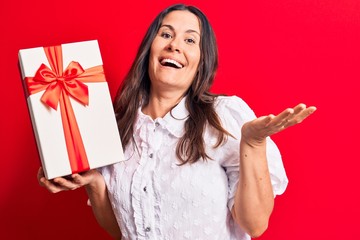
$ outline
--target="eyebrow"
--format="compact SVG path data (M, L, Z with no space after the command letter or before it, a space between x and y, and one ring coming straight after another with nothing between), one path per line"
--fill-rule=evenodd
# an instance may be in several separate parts
M160 26L160 28L165 27L169 28L170 30L175 31L174 27L172 25L164 24ZM195 30L191 29L186 30L186 33L195 33L199 35L200 36L201 36L200 33Z

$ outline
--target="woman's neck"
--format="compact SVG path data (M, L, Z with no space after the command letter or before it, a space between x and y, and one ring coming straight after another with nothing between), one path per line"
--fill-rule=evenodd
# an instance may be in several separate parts
M173 94L175 93L167 94L158 94L151 92L150 94L149 101L147 105L143 106L142 111L144 114L148 115L153 119L159 118L160 117L164 117L174 106L180 102L184 95L185 94Z

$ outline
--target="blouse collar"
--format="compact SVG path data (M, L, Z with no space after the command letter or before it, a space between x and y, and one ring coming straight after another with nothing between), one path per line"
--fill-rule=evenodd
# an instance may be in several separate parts
M170 133L179 138L183 136L184 132L184 125L189 115L189 113L187 109L185 104L186 102L186 97L183 97L179 103L162 118L158 118L153 121L150 116L147 115L142 112L141 107L138 110L138 117L135 125L135 129L137 130L145 123L146 119L147 121L158 122L162 127L167 129Z

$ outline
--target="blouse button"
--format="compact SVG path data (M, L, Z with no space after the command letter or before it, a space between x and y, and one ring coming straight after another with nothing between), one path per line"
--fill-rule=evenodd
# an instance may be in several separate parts
M151 230L151 228L150 227L146 227L145 230L145 232L150 232Z
M147 187L145 186L143 189L144 193L145 192L147 191Z
M160 125L157 121L155 124L156 128L157 127Z
M149 154L149 157L152 158L153 158L153 153Z

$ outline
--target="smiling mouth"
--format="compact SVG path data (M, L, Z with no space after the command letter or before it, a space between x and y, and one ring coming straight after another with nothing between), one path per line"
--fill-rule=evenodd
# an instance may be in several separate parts
M182 67L184 66L180 63L172 59L164 58L166 59L162 59L160 62L162 66L172 67L178 69L184 68Z

